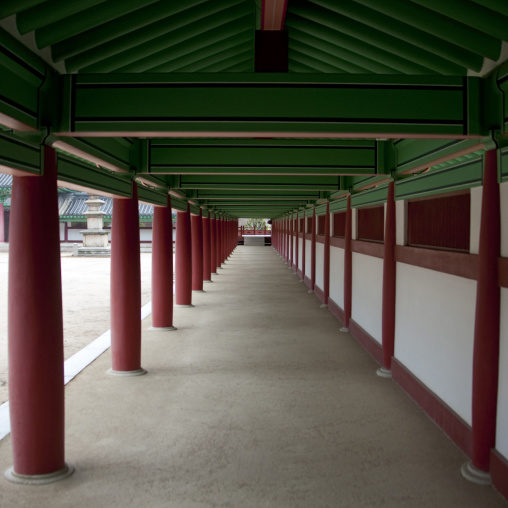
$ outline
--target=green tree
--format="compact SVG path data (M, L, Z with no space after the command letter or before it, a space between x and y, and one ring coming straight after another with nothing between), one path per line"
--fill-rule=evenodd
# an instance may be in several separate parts
M268 223L267 225L266 219L253 218L249 218L245 224L245 229L253 229L260 230L265 228L266 226L266 229L270 229Z

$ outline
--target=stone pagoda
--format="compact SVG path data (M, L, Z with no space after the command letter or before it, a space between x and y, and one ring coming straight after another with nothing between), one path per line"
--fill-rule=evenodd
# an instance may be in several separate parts
M91 196L85 203L88 207L88 211L83 212L87 219L87 229L81 231L83 238L83 246L77 249L78 256L110 256L110 249L108 239L109 231L103 229L103 220L106 212L99 210L106 203L97 196Z

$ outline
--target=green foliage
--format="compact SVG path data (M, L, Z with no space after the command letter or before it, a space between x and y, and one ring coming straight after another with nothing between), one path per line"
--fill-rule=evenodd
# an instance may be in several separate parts
M245 229L254 229L254 228L258 230L263 229L266 227L266 229L270 229L265 219L253 218L249 218L245 224Z

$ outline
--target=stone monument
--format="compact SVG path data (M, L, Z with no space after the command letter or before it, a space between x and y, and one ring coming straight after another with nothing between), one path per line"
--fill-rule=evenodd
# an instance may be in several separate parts
M88 211L83 212L87 219L87 229L80 231L83 236L83 246L77 249L78 256L109 256L111 255L108 239L109 232L103 229L103 220L106 213L99 208L106 203L97 196L90 195L88 200L84 202L88 207Z

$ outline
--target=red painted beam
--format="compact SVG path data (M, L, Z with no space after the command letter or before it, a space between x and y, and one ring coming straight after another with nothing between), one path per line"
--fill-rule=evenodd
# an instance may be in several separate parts
M287 0L263 0L261 14L261 30L283 30L287 8Z

